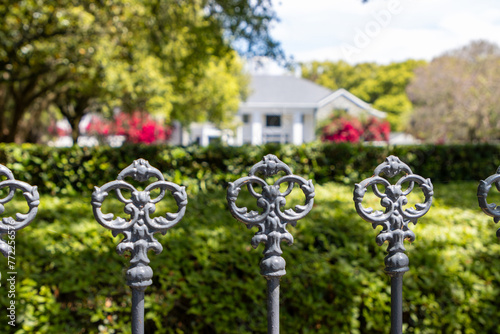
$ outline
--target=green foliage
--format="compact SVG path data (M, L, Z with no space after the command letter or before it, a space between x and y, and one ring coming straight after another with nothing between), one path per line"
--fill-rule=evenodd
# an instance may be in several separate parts
M4 321L0 324L2 332L31 333L130 333L131 292L125 283L124 272L129 260L116 254L114 249L122 236L113 238L110 232L93 220L89 196L55 196L43 195L37 220L16 235L17 305L18 324L14 332ZM146 290L146 333L266 333L266 280L259 275L260 247L254 251L250 246L250 240L256 230L249 231L232 217L227 209L224 189L189 194L188 210L185 219L163 236L156 236L165 248L161 254L149 254L154 272L153 285ZM283 245L288 270L281 283L281 330L285 333L388 333L390 325L390 279L383 273L385 247L378 247L375 242L376 231L357 216L352 201L353 187L336 183L316 185L315 206L307 218L299 221L296 228L289 227L296 240L292 246ZM478 209L475 196L477 182L444 184L435 186L435 201L429 213L413 227L418 240L407 246L411 269L404 277L404 333L498 333L496 313L500 305L500 275L499 244L495 237L493 222ZM240 205L255 206L254 199L245 195ZM6 294L0 294L0 305L4 310L8 301ZM0 272L7 272L6 261L0 261ZM105 209L111 210L116 201Z
M78 194L90 195L95 185L101 184L103 180L114 180L120 171L140 157L149 161L163 172L168 179L188 186L188 191L195 192L224 187L231 181L248 173L248 167L261 160L264 155L271 153L276 155L291 167L296 174L315 179L317 183L334 182L353 184L372 175L373 169L389 155L395 155L411 166L416 173L430 178L435 182L448 182L458 180L478 181L493 173L500 164L500 158L490 154L499 150L498 145L414 146L378 147L366 145L323 143L312 143L300 146L271 144L262 146L248 146L236 147L214 146L204 147L194 146L184 147L128 145L118 148L101 147L89 148L56 148L27 144L22 145L0 144L0 161L13 171L18 178L31 184L38 185L41 193L57 195Z
M414 70L418 67L424 65L425 61L410 60L398 63L393 63L386 65L380 65L373 63L363 63L351 65L343 61L333 62L326 61L322 62L314 61L314 62L302 64L302 76L319 84L334 90L343 88L365 101L372 104L374 108L388 113L388 120L391 124L391 128L395 131L401 131L405 129L412 110L412 105L405 92L406 87L410 82L414 75Z
M497 130L500 125L499 109L500 99L500 46L481 40L471 42L465 46L445 53L434 59L428 64L415 71L415 78L407 89L408 95L416 107L408 130L415 136L428 142L451 143L470 143L499 141L500 137Z

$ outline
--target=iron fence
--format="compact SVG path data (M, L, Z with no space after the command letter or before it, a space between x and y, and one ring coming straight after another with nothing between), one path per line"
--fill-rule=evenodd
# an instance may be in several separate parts
M0 251L4 256L8 258L10 263L11 258L15 258L15 232L25 227L33 221L38 211L38 207L40 203L38 190L36 186L32 186L25 182L19 181L14 178L13 173L6 167L0 164L0 176L6 177L6 179L0 182L0 189L8 188L9 190L5 198L0 199L0 214L4 214L5 210L5 205L13 199L17 188L20 192L21 190L29 208L27 214L17 213L15 214L15 218L11 217L3 217L0 226ZM6 235L8 240L2 239Z
M261 273L267 280L268 294L267 298L268 316L268 334L279 334L279 300L280 278L286 274L286 262L282 256L281 242L286 241L290 246L293 242L293 237L286 229L288 224L295 226L298 220L304 218L312 209L314 202L314 187L311 180L307 181L301 177L293 175L289 167L273 155L266 155L263 160L252 167L248 176L239 179L233 183L229 183L227 194L227 199L231 213L238 220L246 224L247 228L257 227L258 231L251 240L251 244L255 248L261 243L265 244L264 257L260 264ZM257 204L264 212L250 211L245 207L240 208L235 204L240 192L245 185L251 195L257 200ZM298 184L305 196L305 205L296 205L295 209L281 210L286 204L286 196L290 195L294 188L294 184ZM265 177L273 176L283 171L286 175L278 179L274 184L270 185L256 174L260 173ZM260 186L261 194L254 189L254 185ZM280 188L282 184L287 185L283 193Z
M127 283L132 289L132 333L137 334L144 334L144 294L147 287L152 284L153 271L149 264L148 251L153 250L157 254L161 253L163 249L161 244L155 239L154 234L159 233L164 234L182 219L186 210L187 200L187 195L184 188L174 183L166 181L160 171L150 165L148 161L139 159L120 173L115 181L111 181L100 187L96 187L92 195L92 205L95 218L103 226L112 230L113 235L123 234L125 238L117 245L117 252L122 255L127 251L131 252L130 266L126 273ZM130 218L114 217L113 213L104 214L101 209L104 201L111 191L115 191L119 201L125 204L124 212L130 215ZM155 212L155 205L164 198L167 190L171 192L178 206L178 211L174 213L167 213L165 217L150 218L150 214ZM139 182L147 182L152 177L158 180L150 184L140 191L123 179L130 177ZM124 197L121 190L127 190L131 192L131 198ZM151 198L151 193L158 188L160 192L156 198Z
M390 156L375 169L373 176L364 180L360 183L355 185L354 196L354 201L357 212L365 220L372 223L374 229L381 225L382 229L376 238L376 243L380 246L388 242L388 254L385 258L385 271L391 278L391 334L402 334L403 306L403 274L409 270L409 258L405 253L404 240L415 241L415 235L409 228L409 222L416 224L418 219L428 212L432 204L433 188L431 181L413 173L409 166L402 162L396 156ZM381 205L386 211L375 210L363 207L363 200L369 187L380 200ZM415 207L405 208L408 203L407 197L413 190L415 183L418 184L424 195L424 203L415 203ZM380 175L384 175L391 179L400 174L404 174L394 185L387 180ZM378 184L384 188L384 192L379 191Z

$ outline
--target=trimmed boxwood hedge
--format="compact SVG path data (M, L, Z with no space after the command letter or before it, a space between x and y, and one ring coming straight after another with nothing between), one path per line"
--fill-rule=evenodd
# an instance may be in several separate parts
M17 234L16 241L16 328L9 327L5 316L8 303L6 277L2 276L0 292L0 332L21 334L34 333L130 333L131 292L125 281L124 272L129 265L129 259L118 255L114 250L122 236L112 237L111 232L94 221L88 196L55 196L43 195L37 220ZM188 210L184 219L164 236L158 234L157 238L163 246L162 254L149 254L154 272L153 283L146 291L146 333L197 334L253 334L266 332L266 281L259 273L262 245L256 251L250 247L250 240L257 229L248 230L231 216L227 208L224 189L189 194ZM316 186L315 206L308 216L289 229L295 240L294 245L282 245L288 273L281 279L281 333L356 334L382 334L390 332L390 280L384 272L385 246L378 247L375 242L376 231L356 214L352 201L353 186L331 183ZM496 238L493 221L478 209L475 191L478 187L476 182L435 185L434 207L412 228L417 238L413 244L406 243L411 269L405 274L403 300L404 332L425 334L444 333L498 333L498 312L500 308L500 244ZM0 259L0 273L9 272L6 259ZM249 205L256 202L248 196L240 205Z
M125 284L124 271L128 266L128 259L118 256L114 250L121 237L112 238L110 232L93 220L89 196L94 186L116 179L117 173L141 156L161 170L169 180L188 186L189 205L185 219L165 235L156 237L164 247L163 253L149 256L154 273L153 284L146 292L146 330L152 333L266 333L265 280L259 274L260 250L251 250L250 239L256 231L249 231L229 214L225 198L225 184L243 175L267 153L273 153L293 168L295 174L315 180L317 194L314 208L309 216L290 229L295 238L294 246L283 245L288 274L282 278L281 319L282 333L389 333L390 281L383 272L385 248L375 245L376 231L358 217L352 203L352 184L370 176L374 168L390 154L397 155L420 175L431 178L436 185L434 205L428 214L412 227L417 237L414 244L407 246L411 267L404 280L404 333L499 333L496 318L500 305L500 245L496 239L492 220L478 209L476 195L477 182L496 171L498 147L493 145L463 146L378 147L349 145L310 144L301 146L269 145L258 147L207 147L126 146L121 148L70 148L58 149L29 145L0 145L0 162L12 169L16 178L39 186L42 195L39 213L35 222L19 232L16 239L17 303L17 328L8 327L6 316L0 324L1 333L130 333L130 290ZM9 303L4 275L1 280L0 317ZM7 273L7 261L0 261L0 273Z
M32 184L38 185L41 193L60 194L90 193L95 185L115 179L119 172L134 160L140 158L148 160L155 167L161 170L170 181L187 185L193 191L223 187L229 182L248 173L249 168L257 162L265 155L271 153L276 155L291 167L295 174L311 178L320 184L331 181L352 184L370 176L376 166L385 160L388 155L395 155L408 164L416 174L431 178L434 183L464 180L478 181L492 174L500 163L499 146L493 145L415 146L386 146L382 147L346 144L327 144L314 143L300 146L286 145L275 145L233 147L215 146L203 147L195 146L185 147L128 145L118 148L103 147L87 148L74 147L68 148L55 148L25 144L19 145L0 144L0 162L13 170L17 178Z

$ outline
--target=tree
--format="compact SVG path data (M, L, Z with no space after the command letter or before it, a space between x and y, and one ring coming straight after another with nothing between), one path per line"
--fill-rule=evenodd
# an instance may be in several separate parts
M302 76L317 83L333 90L344 88L365 101L372 104L374 108L388 112L388 120L391 124L391 128L397 131L401 131L405 129L407 123L412 110L412 105L406 94L405 90L413 76L414 69L426 62L421 61L412 60L398 63L397 62L386 65L380 65L373 63L362 63L355 65L351 65L343 61L333 62L315 62L301 64L302 72Z
M500 139L498 131L500 124L500 49L497 45L484 41L475 41L464 47L447 52L431 61L428 65L417 69L415 77L407 90L409 96L415 106L414 113L412 117L410 129L415 136L430 142L458 142L467 143L482 142Z
M86 50L87 46L93 42L93 27L88 16L83 15L76 6L59 10L64 5L59 1L47 1L42 5L34 1L17 1L11 2L1 1L0 6L0 14L3 18L0 22L0 88L2 99L0 103L0 141L13 141L18 130L20 122L28 111L36 113L33 109L35 100L46 97L49 92L57 91L63 81L70 80L70 74L74 64L83 62L87 55L79 50Z
M214 91L212 78L221 83L228 73L241 75L241 64L233 49L237 48L244 55L263 55L284 61L283 51L269 33L269 26L277 19L270 0L255 1L247 0L156 0L145 2L135 0L91 1L34 0L12 1L1 0L0 5L0 124L0 141L15 141L20 125L26 114L37 115L36 109L48 104L55 105L73 126L75 137L79 120L90 109L109 111L116 105L125 110L140 109L162 114L166 120L173 116L184 116L184 122L192 121L188 115L222 122L235 111L234 95L244 91L244 79L237 78L227 85L242 85L222 93L217 91L218 100L209 102ZM186 115L182 110L189 110L188 102L197 110ZM34 103L43 98L45 103Z

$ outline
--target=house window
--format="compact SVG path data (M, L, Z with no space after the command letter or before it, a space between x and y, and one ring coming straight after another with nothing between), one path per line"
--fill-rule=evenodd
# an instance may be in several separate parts
M221 139L220 137L210 136L208 138L209 145L220 145L221 143Z
M266 126L269 127L281 127L281 116L279 115L266 115Z
M242 121L244 124L248 124L250 120L249 114L243 114L242 117Z

